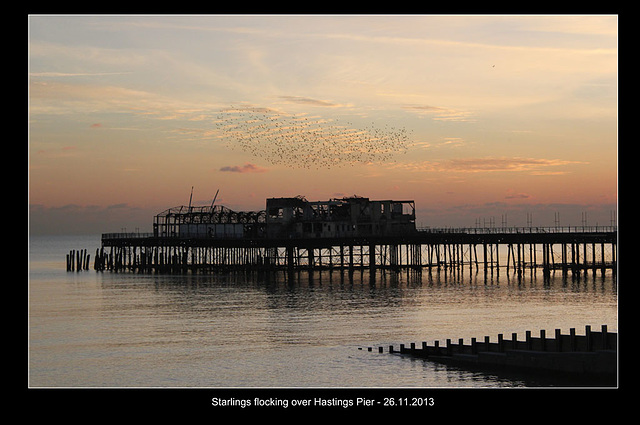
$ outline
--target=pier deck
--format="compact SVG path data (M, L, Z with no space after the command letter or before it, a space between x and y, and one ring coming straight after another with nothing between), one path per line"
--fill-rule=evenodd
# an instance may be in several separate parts
M410 268L418 270L471 266L494 270L504 266L520 271L542 267L546 274L555 269L577 272L584 269L616 270L617 227L567 227L437 228L417 229L415 202L411 200L374 200L357 196L310 202L302 196L291 198L267 198L265 210L237 212L221 205L215 205L217 194L210 206L181 206L170 208L156 215L153 221L153 233L105 233L94 257L94 270L153 272L204 272L229 269L275 270L314 269L395 269ZM86 270L89 260L87 250L69 253L67 260L67 270Z
M584 270L617 270L617 227L491 228L422 229L397 235L336 237L246 237L158 236L151 233L110 233L102 235L102 246L95 251L94 270L156 272L203 272L228 269L347 269L376 268L399 269L406 268L419 269L472 267L488 269L509 268L519 271L527 269L541 268L546 272L557 270L577 272Z

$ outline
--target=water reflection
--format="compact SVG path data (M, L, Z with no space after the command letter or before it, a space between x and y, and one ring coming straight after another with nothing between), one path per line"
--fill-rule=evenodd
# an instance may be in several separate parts
M406 327L403 333L412 333L409 329L420 329L437 317L448 317L459 331L466 335L465 329L483 320L489 320L489 316L509 318L506 329L497 329L498 333L511 331L516 325L529 329L543 326L553 317L560 322L551 325L557 327L584 321L577 325L580 329L586 324L601 325L589 319L606 320L612 331L617 328L617 286L615 277L610 275L600 276L589 275L567 276L560 274L544 277L535 273L518 277L508 273L447 273L407 271L395 272L380 270L373 274L366 271L327 270L312 272L307 271L285 272L234 272L205 275L196 274L174 275L142 275L105 273L101 278L105 306L123 310L130 303L133 308L156 309L160 312L181 311L188 315L203 314L234 317L243 312L248 315L272 311L281 316L296 311L330 320L339 317L366 319L384 317ZM110 304L114 297L126 295L125 302L117 301L118 305Z
M522 378L466 370L384 354L359 352L358 346L381 346L438 341L496 335L561 328L565 334L571 326L581 331L588 323L596 328L605 323L613 333L617 328L617 279L609 271L604 275L587 272L563 275L560 270L545 276L540 270L508 271L504 268L486 270L474 267L392 271L388 270L329 270L262 273L249 271L206 274L166 275L106 272L66 273L62 265L50 269L47 255L45 264L31 260L39 268L29 270L30 383L34 385L107 386L267 386L482 387L529 386L537 384Z
M509 273L496 274L477 271L473 273L431 272L408 270L398 272L379 270L374 273L366 271L323 270L325 271L265 272L239 271L204 274L163 275L159 274L128 274L102 273L98 274L100 283L105 290L119 289L146 290L151 284L155 292L178 293L196 297L210 291L235 292L257 291L268 294L275 294L285 291L293 292L300 291L312 296L320 290L349 293L355 291L362 293L362 288L366 288L370 296L387 296L394 293L406 296L414 296L417 290L457 288L465 289L494 288L527 291L540 291L586 293L617 297L617 279L609 273L605 274L554 274L547 276L532 272L526 276Z
M420 370L386 356L357 359L352 353L360 346L384 346L463 338L467 340L516 332L523 336L526 330L580 329L588 324L598 327L605 323L613 333L617 328L617 287L612 276L583 275L575 278L552 274L549 279L535 273L518 277L510 273L456 272L377 271L373 276L369 271L310 271L260 273L245 271L213 274L147 275L105 273L98 275L99 288L94 297L98 318L95 324L106 336L102 346L133 351L137 357L142 349L167 361L172 353L202 360L217 372L250 384L276 376L280 385L315 385L348 383L354 386L440 385L479 386L528 386L536 383L519 376L506 376L459 369L427 362ZM242 373L244 368L265 370L252 378ZM372 361L379 362L379 374L370 377ZM328 376L323 364L329 365L332 375ZM291 370L293 358L299 370Z

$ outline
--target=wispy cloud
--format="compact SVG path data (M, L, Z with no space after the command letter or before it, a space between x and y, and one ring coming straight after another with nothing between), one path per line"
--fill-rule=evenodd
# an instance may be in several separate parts
M278 98L285 101L289 102L302 104L314 106L327 107L336 107L341 105L323 100L316 99L304 97L294 96L279 96Z
M475 122L471 112L452 108L426 105L406 105L402 107L404 109L422 116L429 116L433 119L439 121L473 122Z
M446 137L442 143L443 146L458 147L465 145L467 143L462 138L456 137Z
M213 111L220 106L206 103L196 103L157 94L152 92L96 83L78 83L71 80L53 80L33 79L30 83L29 91L30 101L30 114L34 117L40 114L66 114L71 116L80 113L108 113L129 114L147 118L165 121L202 121L213 118Z
M444 148L458 148L469 145L469 143L463 139L459 137L446 137L438 141L431 142L423 141L417 141L409 143L408 146L409 148L423 150L429 149Z
M58 147L43 149L37 149L31 153L36 155L43 156L49 158L59 158L72 157L80 155L80 151L77 146L61 146L63 147Z
M41 204L29 204L29 234L63 234L67 235L78 234L95 234L97 228L107 232L121 232L126 225L130 232L137 228L143 228L148 225L149 219L155 212L144 209L124 203L105 206L68 204L57 207L52 207Z
M220 171L225 172L248 173L261 173L269 171L265 168L260 167L254 164L247 163L242 166L225 166L220 168Z
M531 197L531 195L524 193L518 193L513 190L509 190L507 194L505 195L505 199L527 199Z
M528 172L532 175L562 174L562 171L545 170L549 167L557 167L575 164L585 164L584 162L555 159L529 158L513 157L484 157L482 158L463 158L439 161L426 161L420 162L398 163L393 166L395 168L402 168L413 171L436 171L470 173L516 172Z
M581 162L555 159L523 158L516 157L510 158L490 158L479 158L453 159L444 164L446 168L452 171L469 172L494 172L535 171L541 168L561 166L571 164L576 164Z
M52 72L33 72L29 73L29 77L75 77L96 76L119 75L123 75L130 74L130 72L111 72L89 73L74 73Z

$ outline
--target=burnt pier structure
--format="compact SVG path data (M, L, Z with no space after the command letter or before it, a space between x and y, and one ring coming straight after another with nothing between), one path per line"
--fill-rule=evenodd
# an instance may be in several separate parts
M366 269L459 270L466 268L497 272L502 268L519 273L541 269L547 274L557 270L568 273L617 271L617 227L611 226L470 228L417 229L415 223L415 202L410 200L373 200L357 196L326 201L311 202L302 197L267 199L265 211L237 212L222 206L183 206L171 208L155 216L152 233L105 233L94 257L94 270L170 273L203 273L226 270L303 270L337 269L350 270Z

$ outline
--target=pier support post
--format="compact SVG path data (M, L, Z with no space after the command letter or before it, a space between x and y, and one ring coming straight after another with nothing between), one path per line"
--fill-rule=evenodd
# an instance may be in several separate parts
M287 267L290 271L291 270L294 268L294 250L293 246L289 246L286 248L287 256Z
M354 247L351 243L349 246L349 270L352 271L354 267Z
M371 271L375 270L376 266L376 260L375 251L376 247L375 244L370 244L369 247L369 267Z

